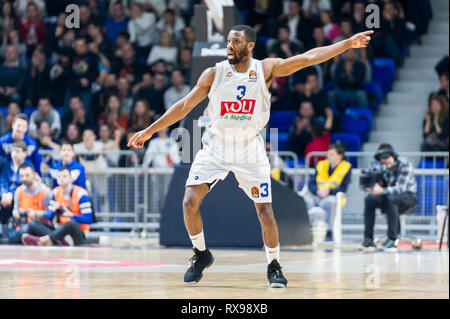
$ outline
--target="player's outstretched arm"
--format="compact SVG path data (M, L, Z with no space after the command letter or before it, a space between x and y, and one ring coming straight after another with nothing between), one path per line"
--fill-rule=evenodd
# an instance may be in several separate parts
M142 148L145 142L155 133L162 129L170 126L183 118L208 95L211 86L215 75L215 67L213 67L205 70L201 75L195 87L183 98L170 107L160 118L145 129L134 134L128 143L127 147L133 146L137 148Z
M270 77L282 77L287 76L301 69L315 64L319 64L332 58L351 48L359 48L366 47L370 41L370 35L375 31L371 30L353 35L351 38L340 41L332 45L314 48L302 54L299 54L286 59L276 58L269 58L264 60L263 62L267 67L270 72Z

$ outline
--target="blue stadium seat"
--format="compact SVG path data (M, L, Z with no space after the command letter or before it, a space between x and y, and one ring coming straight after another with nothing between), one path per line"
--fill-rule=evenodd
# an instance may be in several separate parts
M61 117L63 116L64 106L58 106L53 108L59 113Z
M371 94L376 96L376 101L369 101L369 107L372 109L378 109L378 107L382 104L383 100L383 92L381 84L378 82L366 82L365 85L365 89L368 94Z
M361 139L359 135L360 134L352 133L334 133L331 137L331 143L336 143L334 142L339 141L345 147L346 151L350 151L352 152L361 150ZM355 157L348 157L345 159L351 163L353 168L357 168L357 158Z
M372 81L380 83L382 88L384 94L392 90L392 84L395 80L396 76L396 71L395 60L391 58L380 58L379 57L371 59L372 73Z
M362 142L367 142L368 140L368 134L370 130L369 124L367 120L367 119L358 116L358 117L353 116L349 115L344 115L342 118L341 123L342 131L348 133L355 133L359 135L361 139Z
M442 205L446 204L446 200L448 196L448 178L447 180L442 176L416 176L417 186L417 197L418 201L417 206L417 214L426 216L435 215L436 211L436 205Z
M8 107L6 106L0 106L0 111L6 116L8 113Z
M23 113L24 113L29 117L30 117L32 113L36 110L37 110L37 107L29 107L25 108Z
M431 159L423 159L419 162L418 167L419 168L431 169L434 168L445 168L445 161L442 159L437 159L434 161Z
M295 119L298 115L298 112L293 110L290 110L286 111L279 111L272 113L270 118L270 122L269 124L271 128L278 128L279 132L287 132Z
M326 81L325 81L323 85L323 89L324 91L328 91L336 88L336 86L334 82Z

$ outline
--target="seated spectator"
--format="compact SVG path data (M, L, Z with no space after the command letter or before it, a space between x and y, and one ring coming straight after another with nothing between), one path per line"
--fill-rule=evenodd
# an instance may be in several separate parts
M31 114L29 122L29 135L35 139L37 139L38 135L38 127L41 122L47 122L51 129L50 134L51 138L58 139L61 133L61 121L59 113L53 107L50 100L46 96L39 99L38 109Z
M27 77L25 81L25 107L33 107L37 105L40 97L45 96L49 92L50 74L50 69L46 62L45 52L42 48L38 46L34 50L32 54L31 62L31 66Z
M67 132L67 128L69 124L75 124L80 132L82 132L88 128L92 128L93 124L91 117L87 117L85 108L84 108L82 99L78 96L74 96L70 98L69 111L63 115L62 121L62 125L63 129Z
M119 98L121 106L122 113L123 113L129 116L131 113L132 108L133 104L133 97L131 96L131 92L129 83L126 79L125 77L121 77L118 79L117 90L117 94Z
M177 54L178 50L174 42L172 35L167 31L162 31L160 35L160 41L158 45L153 46L147 59L147 64L150 65L154 62L160 59L172 64L175 64L177 59Z
M367 95L364 89L364 83L366 71L364 64L356 59L356 53L354 49L346 50L345 59L338 64L335 71L335 81L339 89L329 91L329 103L331 108L337 108L342 102L353 103L358 107L367 108L368 106L368 102Z
M64 140L73 145L81 142L81 134L79 129L77 125L75 124L70 123L67 127L67 128L64 135Z
M333 40L332 39L332 43L335 43L349 38L353 35L353 31L352 22L350 19L341 19L340 24L339 22L340 35Z
M46 36L45 25L43 21L39 16L39 10L36 4L32 1L27 3L26 8L26 15L22 19L20 30L21 36L27 46L27 56L31 56L35 48L39 45L45 48L46 42Z
M50 175L54 180L53 185L58 185L57 180L58 170L64 167L68 168L72 176L73 184L81 187L86 189L86 174L84 166L79 162L75 158L75 154L73 145L65 140L61 145L59 152L61 159L53 162L49 170Z
M283 24L288 26L290 31L290 38L292 41L299 40L308 48L312 41L312 31L315 24L312 20L305 17L301 9L299 1L293 0L289 0L287 9L281 17L279 17L279 23Z
M71 69L71 60L72 54L71 49L61 49L58 53L57 62L51 66L49 74L50 77L49 82L49 90L48 95L53 105L64 105L65 97L67 89L70 83Z
M326 39L332 42L341 36L341 32L338 24L334 23L334 19L331 11L324 10L326 11L321 11L320 15L320 19L322 23L322 26L324 33Z
M75 54L72 61L72 72L69 81L70 85L65 98L65 111L68 111L70 98L75 95L80 96L83 102L83 105L87 113L90 114L91 84L95 82L99 74L98 62L99 60L98 56L88 51L88 45L85 38L78 38L75 42Z
M191 76L192 58L192 49L190 49L186 47L182 47L179 53L179 62L178 67L182 70L186 83L190 84L191 80Z
M30 222L34 220L36 225L41 223L48 224L48 221L45 217L46 209L50 203L51 197L51 190L44 184L39 181L33 166L25 164L22 164L19 170L21 185L18 186L14 194L14 207L12 213L16 223L20 228L16 228L14 235L9 237L9 243L20 243L22 238L22 234L27 233ZM26 216L26 221L21 218Z
M120 56L115 59L113 63L112 71L116 76L117 78L124 77L126 78L130 85L137 84L140 80L142 75L143 67L139 61L134 48L130 43L125 43L122 47L120 54Z
M4 64L0 66L0 105L5 105L12 101L20 103L22 98L22 92L24 85L26 77L26 72L24 68L20 65L17 48L13 45L10 45L6 48Z
M188 49L193 50L194 45L195 41L195 33L193 27L189 26L187 26L183 28L182 33L182 39L181 39L179 47Z
M138 54L139 57L145 57L149 54L151 46L154 41L156 22L157 18L154 13L150 12L145 12L143 7L140 3L134 2L130 6L130 18L128 25L128 31L130 35L130 42L136 45L139 51Z
M119 129L125 132L128 127L128 115L122 112L121 108L121 104L118 95L111 95L108 99L106 111L102 113L98 119L98 124L105 124L109 126L113 130Z
M28 153L27 160L31 161L39 175L40 172L41 157L38 152L38 147L36 141L27 134L28 126L28 118L25 114L19 113L14 119L12 128L12 132L7 134L0 137L0 159L4 159L8 162L11 161L11 147L14 143L22 141L27 145Z
M21 41L19 31L16 29L11 29L4 35L6 35L3 39L3 41L0 47L0 57L2 60L5 58L6 50L9 45L13 45L17 48L19 60L20 65L26 65L26 60L27 46L23 43ZM9 2L5 2L3 3L7 3Z
M69 169L64 167L59 169L57 178L59 186L53 189L50 204L47 211L46 217L49 222L56 217L59 227L55 228L46 226L38 228L31 224L27 232L23 233L22 240L25 245L37 245L41 246L50 245L68 245L65 236L69 235L72 239L75 246L81 245L86 242L86 237L84 232L89 232L93 219L93 214L90 197L88 193L85 189L73 184L72 176Z
M304 44L297 40L292 41L290 38L290 31L288 25L278 27L278 38L272 45L269 50L269 56L271 56L285 59L297 54L304 52Z
M0 173L0 193L1 197L0 208L0 222L2 226L2 233L3 241L6 241L8 237L8 223L11 216L14 205L13 199L15 191L21 184L19 173L19 167L23 164L32 165L32 162L26 161L27 153L27 145L23 142L17 142L12 145L11 154L12 161L8 163L3 168Z
M145 87L138 92L134 100L143 99L151 101L151 105L152 111L154 111L156 115L161 115L165 112L164 101L164 94L166 90L166 78L165 74L161 73L156 73L153 78L153 85L149 87Z
M449 125L448 104L444 97L435 94L430 100L428 108L424 115L423 128L423 134L424 140L421 146L421 151L425 152L434 151L449 151Z
M98 56L100 60L99 69L100 73L108 73L111 68L111 60L114 55L113 52L113 44L104 34L102 30L101 26L93 22L88 25L88 47L90 52Z
M186 22L188 25L193 14L192 2L189 0L169 0L168 3L168 7L173 10L176 16L178 16L183 17L183 18Z
M146 99L139 99L134 104L132 113L130 117L130 122L128 126L138 128L138 130L144 129L150 125L154 120L156 114L155 111L150 109L150 105Z
M44 0L35 0L31 1L27 0L18 0L16 1L15 2L15 9L19 16L23 16L27 14L28 10L29 3L32 2L34 3L36 7L35 6L37 16L41 16L45 12L46 8L46 5Z
M171 106L184 97L188 94L190 90L189 86L185 84L184 79L183 72L179 69L174 69L171 74L171 81L172 87L166 90L164 94L164 99L165 109L168 110Z
M296 153L299 158L304 158L306 145L312 141L312 137L311 133L312 127L315 123L319 122L319 119L314 116L314 108L312 102L305 99L300 105L299 110L299 116L295 119L294 123L291 127L289 132L289 136L286 148L286 150L292 151Z
M10 102L8 105L8 113L6 117L6 122L7 126L6 133L3 134L5 134L12 131L12 128L15 117L19 114L21 109L18 103L16 102Z
M59 146L52 137L51 133L52 131L50 126L48 122L44 121L43 121L39 123L36 140L38 145L39 150L54 150L59 151ZM50 159L47 157L46 161L42 160L48 164Z
M103 27L109 40L113 43L116 43L117 39L117 35L121 32L126 31L128 26L129 18L126 14L125 9L123 5L120 1L111 1L112 9L112 14L106 21Z
M315 73L311 73L306 76L306 80L303 89L303 94L299 94L297 98L297 106L304 100L310 100L313 104L315 117L316 116L320 118L325 122L328 118L327 114L331 116L331 120L333 123L333 112L330 113L331 109L328 105L328 97L325 91L320 89L318 75Z
M109 150L105 155L108 167L118 167L119 155L118 150L119 152L119 145L122 134L126 132L125 130L114 129L114 135L120 135L116 137L117 140L112 139L113 135L113 128L105 123L99 126L99 140L102 144L104 148L108 148Z
M98 141L95 132L91 129L86 129L83 133L82 138L82 142L74 145L73 147L76 154L80 154L80 163L84 166L87 173L97 173L102 171L106 169L107 163L104 158L103 151L115 150L120 143L121 135L120 131L116 130L114 133L115 138L114 143L109 145L105 145L100 141Z
M352 18L353 17L354 32L357 33L365 31L367 29L366 24L366 11L365 13L366 6L364 0L358 0L354 3L353 8Z
M179 42L181 39L181 31L185 28L185 24L182 18L178 16L176 16L174 10L170 9L166 9L164 13L161 18L156 25L156 32L162 35L162 32L166 31L171 35L174 41Z
M316 172L313 178L309 180L308 189L309 192L303 197L313 224L319 219L325 217L327 224L327 240L332 240L333 236L333 229L336 206L336 194L339 192L346 192L351 179L351 164L344 160L345 156L345 149L341 144L337 143L329 146L327 154L327 158L318 162L316 168ZM343 202L339 204L345 204L345 197Z
M165 168L174 166L174 164L178 164L181 160L178 154L178 145L174 141L169 138L168 133L168 128L165 128L157 132L157 137L151 139L149 143L148 147L145 153L144 158L143 168L151 166L154 167Z
M399 9L401 8L398 2L395 3L391 1L385 1L383 6L379 32L374 33L372 37L372 43L376 56L386 56L395 59L397 66L401 66L403 63L402 48L404 43L406 26L403 14Z
M2 1L1 5L0 18L0 28L3 41L4 42L7 37L10 30L17 29L18 25L20 22L16 12L13 7L12 2L8 1Z

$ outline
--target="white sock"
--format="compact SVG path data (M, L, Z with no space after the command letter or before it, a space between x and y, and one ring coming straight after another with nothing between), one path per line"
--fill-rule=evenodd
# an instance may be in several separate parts
M275 259L279 262L280 262L280 251L279 244L274 248L269 248L269 247L265 245L265 248L268 265L269 264Z
M189 235L190 238L193 245L193 247L197 248L200 251L204 251L206 250L206 246L204 236L203 230L198 234L193 236Z

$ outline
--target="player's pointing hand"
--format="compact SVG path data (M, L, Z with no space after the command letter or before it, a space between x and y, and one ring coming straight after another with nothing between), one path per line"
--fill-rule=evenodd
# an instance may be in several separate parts
M149 139L150 139L153 134L145 129L146 130L142 130L134 134L129 141L127 145L127 147L143 148L144 143Z
M370 41L371 39L371 37L369 35L374 33L373 29L365 32L358 33L354 35L350 38L351 42L351 47L354 48L359 48L366 47Z

